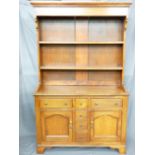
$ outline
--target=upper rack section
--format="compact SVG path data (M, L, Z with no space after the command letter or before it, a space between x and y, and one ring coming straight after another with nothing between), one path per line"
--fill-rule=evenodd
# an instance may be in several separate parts
M38 18L39 22L38 26L39 30L39 44L73 44L77 45L81 44L86 45L102 45L106 44L111 45L116 44L120 44L120 45L124 43L123 33L124 29L124 18L112 17L108 18L104 17L96 17L98 18L90 17L64 17L66 18L60 17L43 17L45 18L40 17L41 18Z

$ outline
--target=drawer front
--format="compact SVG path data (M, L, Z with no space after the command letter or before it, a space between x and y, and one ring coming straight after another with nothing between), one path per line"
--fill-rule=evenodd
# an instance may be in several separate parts
M40 107L43 108L71 108L72 106L72 99L41 99L40 102Z
M82 121L78 120L80 121L76 121L76 128L78 131L86 129L88 129L88 124L87 119L83 119Z
M75 141L78 142L88 142L89 140L89 132L87 131L80 132L82 131L78 132L77 132L75 137Z
M82 119L84 120L76 120L75 135L75 141L78 142L85 142L89 141L89 129L88 120L86 119Z
M93 99L92 98L91 103L92 108L96 108L109 107L122 107L122 100L120 99Z
M75 112L76 116L76 120L80 120L87 119L88 116L87 111L77 111Z
M88 100L86 99L76 99L75 104L75 106L77 109L86 108L88 107Z

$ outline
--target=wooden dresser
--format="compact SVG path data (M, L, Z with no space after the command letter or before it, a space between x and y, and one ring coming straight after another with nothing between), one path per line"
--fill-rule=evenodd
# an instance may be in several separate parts
M35 100L37 139L37 153L43 153L45 148L58 147L107 147L119 150L120 154L124 154L126 151L126 134L127 122L128 94L124 87L124 71L125 59L126 33L128 17L128 8L131 4L129 3L92 2L57 2L33 1L30 3L34 6L36 13L36 28L38 36L38 52L39 74L39 80L40 82L34 95Z

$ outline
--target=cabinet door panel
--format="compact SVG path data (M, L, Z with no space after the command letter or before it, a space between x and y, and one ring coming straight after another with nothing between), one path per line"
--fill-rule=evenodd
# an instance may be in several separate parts
M72 139L72 113L70 112L60 112L57 111L53 112L41 112L42 118L41 116L42 126L42 136L44 141L71 141Z
M105 111L106 112L100 112L94 111L91 116L91 139L94 141L118 141L120 140L121 118L121 112L117 111L113 112L109 112Z

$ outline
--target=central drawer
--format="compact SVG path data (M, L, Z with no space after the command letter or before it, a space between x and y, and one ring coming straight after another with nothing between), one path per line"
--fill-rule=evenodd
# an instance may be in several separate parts
M76 120L82 120L87 118L88 116L88 112L86 111L82 111L78 110L75 112L76 116Z
M88 107L88 99L75 99L75 108L78 109L83 109L84 107L84 109Z
M89 121L88 112L89 102L88 102L89 100L85 98L80 99L82 98L78 99L75 99L74 105L75 109L75 113L74 117L75 115L74 121L75 119L75 141L78 142L85 142L89 141Z
M40 102L40 107L43 108L72 108L72 99L41 99Z

